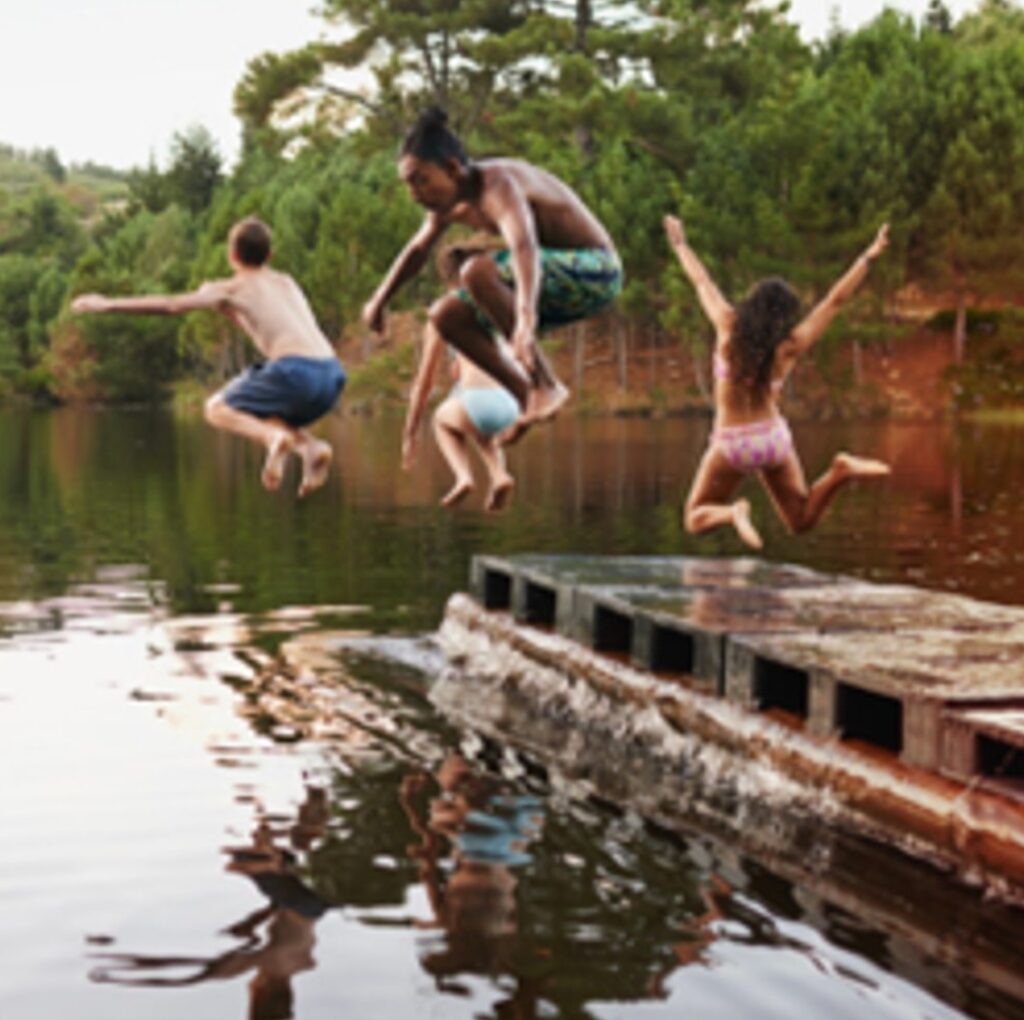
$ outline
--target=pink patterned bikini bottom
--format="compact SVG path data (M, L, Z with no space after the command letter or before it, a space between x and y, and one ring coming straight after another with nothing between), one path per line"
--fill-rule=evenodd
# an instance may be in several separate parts
M739 472L748 473L777 467L786 461L793 448L791 433L787 422L780 415L749 424L717 427L711 437L712 445L718 449L733 468Z

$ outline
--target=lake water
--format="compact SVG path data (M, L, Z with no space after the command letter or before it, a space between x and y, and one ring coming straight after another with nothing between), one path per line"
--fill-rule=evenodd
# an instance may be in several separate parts
M324 490L305 502L259 489L257 451L170 411L0 411L0 929L0 1015L20 1020L137 1018L534 1017L1024 1017L1024 914L889 851L822 832L799 869L699 828L671 837L540 776L441 717L425 695L441 661L429 640L450 592L463 588L474 551L741 555L732 535L690 538L679 529L680 507L707 434L706 420L566 419L529 437L510 457L518 482L514 505L499 518L482 514L477 496L455 513L436 508L449 480L430 443L413 473L398 471L399 418L332 418L324 431L338 448L338 469ZM994 427L797 424L793 432L812 475L842 446L891 461L892 481L846 492L813 535L788 537L756 488L752 500L770 559L1018 604L1024 602L1024 551L1016 543L1024 468L1024 430Z

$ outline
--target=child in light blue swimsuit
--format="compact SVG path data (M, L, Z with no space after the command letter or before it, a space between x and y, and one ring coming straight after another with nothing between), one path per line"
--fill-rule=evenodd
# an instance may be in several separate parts
M472 439L488 474L489 486L484 506L489 512L504 509L514 487L514 480L507 470L505 454L497 438L519 418L521 408L513 395L466 357L455 352L456 385L435 412L433 421L435 438L442 453L455 475L454 485L440 502L447 507L455 506L473 491L474 483L467 448L467 440ZM418 371L410 395L410 404L403 436L403 466L410 467L414 458L417 432L446 345L435 328L428 323ZM458 279L458 267L469 257L480 252L480 245L456 244L442 249L438 257L438 269L443 279L451 285Z
M455 475L454 485L440 502L448 508L460 502L473 491L474 483L466 442L472 438L488 474L489 486L484 506L489 512L504 509L514 486L514 480L507 470L505 454L496 438L518 418L520 411L518 403L512 395L466 358L456 353L457 383L435 412L433 422L435 439L442 454ZM415 456L416 438L423 412L433 386L434 376L445 351L445 345L439 333L428 323L420 366L412 389L403 440L403 466L409 469Z

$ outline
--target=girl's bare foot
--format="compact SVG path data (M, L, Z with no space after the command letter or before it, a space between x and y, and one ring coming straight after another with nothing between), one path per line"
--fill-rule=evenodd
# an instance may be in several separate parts
M296 449L302 460L303 468L302 477L298 490L298 497L302 498L319 488L326 482L333 457L333 449L327 442L314 439L303 443Z
M534 424L551 420L556 416L570 396L570 391L562 383L557 383L553 386L532 388L529 393L526 407L518 419L507 429L498 436L499 445L511 445L518 441Z
M884 462L874 459L858 457L847 453L840 453L835 456L833 463L833 469L842 479L860 479L884 477L891 473L891 468Z
M282 428L275 436L267 448L267 453L261 473L261 481L265 489L269 491L276 491L280 486L288 456L294 447L295 441L291 433Z
M762 539L752 523L750 517L750 504L748 500L743 499L735 502L732 506L732 514L734 527L742 541L749 546L756 549L761 549L763 545Z
M492 485L485 502L485 510L489 512L499 512L505 508L514 489L515 481L510 475L505 474Z
M451 508L459 503L473 491L473 483L471 479L465 478L459 478L455 483L451 490L441 499L440 505L447 508Z

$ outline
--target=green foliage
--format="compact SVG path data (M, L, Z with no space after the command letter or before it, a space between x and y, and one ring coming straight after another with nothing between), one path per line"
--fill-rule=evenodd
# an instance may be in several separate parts
M415 371L416 350L414 344L404 344L379 355L350 371L344 395L347 406L372 404L379 400L400 400Z
M53 149L27 154L0 145L0 292L12 295L0 316L0 376L9 382L45 362L59 379L91 380L109 398L152 396L181 374L219 378L238 367L244 346L237 328L214 314L183 319L74 321L63 310L69 292L176 292L230 272L223 249L230 226L243 215L258 214L274 229L274 264L297 277L329 337L341 337L422 215L404 193L394 168L397 145L407 124L427 101L444 104L473 155L515 155L547 168L574 187L605 224L622 252L627 279L618 310L640 326L668 329L698 353L710 339L707 323L665 242L661 221L667 211L682 215L690 238L727 296L737 297L768 273L788 277L809 303L819 297L886 219L892 226L892 246L819 356L833 358L832 343L873 342L883 296L911 278L927 291L953 291L964 301L1018 300L1024 252L1024 12L1005 0L987 0L957 23L937 0L919 23L890 9L854 33L835 32L816 48L803 44L782 3L724 0L324 0L324 37L294 52L255 56L239 82L233 99L243 130L243 158L227 177L210 134L197 127L173 137L165 165L136 169L128 178L131 202L98 216L95 201L71 190L85 178L125 192L125 181L103 167L63 167ZM429 272L402 293L406 306L423 306L437 291ZM359 69L373 88L344 88L338 69Z
M23 254L0 254L0 373L10 376L30 366L32 359L32 296L45 271L44 264Z

